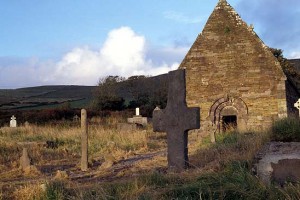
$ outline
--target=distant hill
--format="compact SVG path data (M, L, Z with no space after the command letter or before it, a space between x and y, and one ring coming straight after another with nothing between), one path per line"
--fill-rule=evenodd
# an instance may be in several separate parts
M71 108L80 108L87 107L92 101L93 97L93 93L95 93L97 86L88 86L66 85L58 85L54 86L43 86L13 89L0 89L0 110L23 110L52 108L56 108L67 102L68 102ZM137 97L138 95L146 93L150 96L156 96L158 91L160 92L167 93L168 83L168 77L166 73L158 76L130 80L128 79L119 83L116 90L119 96L124 98L127 103ZM300 74L300 59L290 59L289 62ZM293 81L299 92L300 92L300 82L298 76L292 77Z
M86 107L92 103L93 95L96 91L97 86L87 86L65 85L58 85L56 86L45 86L31 87L15 89L0 89L0 110L36 110L50 108L57 108L68 102L71 108L81 108ZM164 93L167 92L167 74L139 79L128 79L117 84L116 92L120 97L124 98L127 103L132 100L136 98L141 94L147 93L149 96L153 96L157 95L157 91L163 90Z
M85 107L91 102L93 90L97 87L93 86L57 85L59 86L45 86L33 87L14 89L0 89L0 110L23 109L33 109L54 108L60 106L65 102L69 102L71 107Z

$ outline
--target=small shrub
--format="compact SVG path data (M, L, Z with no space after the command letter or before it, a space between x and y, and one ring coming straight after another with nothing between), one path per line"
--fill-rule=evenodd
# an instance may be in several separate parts
M45 199L50 200L57 200L68 199L68 196L70 196L69 192L66 188L65 183L60 181L56 181L54 182L53 182L46 184Z
M221 134L217 137L217 139L216 143L219 144L225 144L225 145L227 144L228 145L237 143L238 139L238 135L241 134L235 131L232 132L228 132Z
M271 130L272 132L272 139L274 139L276 141L290 142L292 141L296 142L296 141L300 142L300 123L299 119L291 118L283 118L273 123Z
M231 30L230 29L228 26L226 26L224 31L226 34L230 33Z

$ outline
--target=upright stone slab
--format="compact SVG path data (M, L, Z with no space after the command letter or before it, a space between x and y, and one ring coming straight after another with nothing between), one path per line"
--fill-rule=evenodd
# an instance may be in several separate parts
M169 83L168 98L167 105L165 109L161 110L157 108L153 111L153 130L157 132L167 132L168 154L168 166L170 170L181 171L188 167L188 150L187 146L188 138L188 130L196 129L200 128L200 109L195 107L188 108L186 104L185 73L185 69L169 72Z
M136 116L140 116L140 111L138 107L136 109Z
M83 171L87 171L88 169L88 128L87 117L87 113L85 109L82 109L81 112L81 138L82 142L81 149L82 147L81 162L81 170Z
M14 115L11 117L10 123L10 127L14 127L13 128L17 127L17 123L16 118Z
M22 155L20 158L20 168L22 168L24 170L29 167L30 167L30 157L29 159L27 148L23 148Z
M24 124L25 128L29 128L30 126L30 124L27 120Z
M73 118L74 123L75 122L78 122L80 119L76 114Z

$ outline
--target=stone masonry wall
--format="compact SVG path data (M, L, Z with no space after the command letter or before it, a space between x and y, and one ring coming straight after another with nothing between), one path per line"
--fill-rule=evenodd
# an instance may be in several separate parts
M186 69L187 95L187 100L188 106L200 106L200 111L201 125L204 129L212 125L211 115L215 112L210 111L212 106L216 101L225 97L229 99L240 99L246 104L247 110L247 116L244 121L247 129L263 129L269 127L273 120L279 117L283 117L287 115L286 88L285 82L286 78L277 60L255 33L252 28L248 26L225 0L220 0L207 22L201 35L199 35L179 67ZM228 100L231 104L226 103L236 109L238 113L241 112L232 100Z

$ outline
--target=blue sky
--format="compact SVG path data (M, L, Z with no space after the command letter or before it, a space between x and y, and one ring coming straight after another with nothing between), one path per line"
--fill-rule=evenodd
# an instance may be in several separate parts
M101 76L113 75L129 76L139 74L160 74L176 68L183 58L198 34L202 31L206 21L219 0L145 0L141 1L135 0L87 0L0 0L0 88L12 88L56 84L70 84L95 85ZM229 0L228 1L248 24L254 24L255 30L264 42L269 46L283 49L285 57L292 58L300 58L300 30L299 26L300 16L300 0Z

